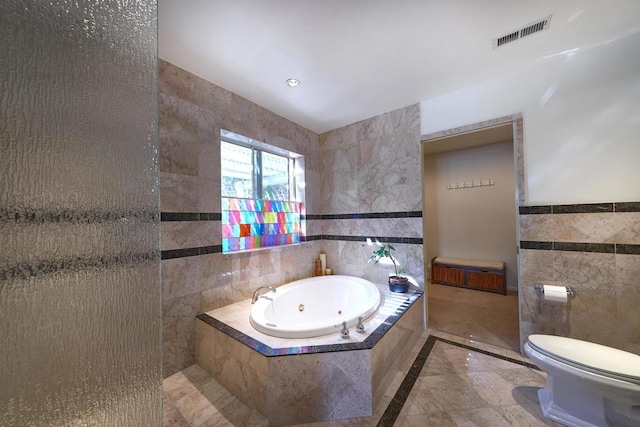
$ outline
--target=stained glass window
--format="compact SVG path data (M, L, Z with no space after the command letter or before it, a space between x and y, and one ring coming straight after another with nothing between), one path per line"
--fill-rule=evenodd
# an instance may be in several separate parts
M304 177L300 167L302 156L223 130L221 135L222 250L226 253L299 243L302 230L301 214L303 209L301 193L305 182L296 182L296 171Z

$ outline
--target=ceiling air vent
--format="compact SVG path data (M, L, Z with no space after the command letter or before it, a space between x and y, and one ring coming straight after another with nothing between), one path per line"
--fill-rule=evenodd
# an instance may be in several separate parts
M496 48L519 39L533 34L544 30L548 29L552 16L550 15L545 17L514 31L500 37L493 39L493 48Z

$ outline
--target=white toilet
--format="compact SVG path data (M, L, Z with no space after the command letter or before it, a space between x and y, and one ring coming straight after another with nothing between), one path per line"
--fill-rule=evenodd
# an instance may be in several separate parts
M563 425L584 427L591 426L640 426L640 356L631 353L601 345L569 338L545 335L530 335L524 347L525 354L542 370L547 373L547 386L538 391L539 402L544 416Z

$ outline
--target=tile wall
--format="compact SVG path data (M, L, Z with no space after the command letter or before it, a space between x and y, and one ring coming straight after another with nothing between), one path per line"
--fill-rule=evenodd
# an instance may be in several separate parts
M593 204L550 206L528 206L520 208L520 315L521 341L534 332L571 337L610 346L640 354L640 312L637 308L640 296L640 203L603 203ZM544 301L532 286L536 283L572 286L578 293L565 304Z
M422 195L420 145L420 110L417 104L334 130L320 135L320 152L323 171L318 215L309 215L307 223L309 234L322 234L322 247L328 254L328 263L341 273L363 277L376 281L385 281L391 266L374 266L366 262L374 247L366 244L366 238L394 244L402 268L420 284L424 283L422 217Z
M167 377L195 362L194 320L197 314L248 298L256 287L267 284L276 286L314 274L312 261L322 252L327 253L327 264L335 274L350 274L384 282L391 268L366 263L373 248L366 245L366 237L395 244L401 264L419 283L423 283L422 212L420 157L420 113L418 104L353 124L319 136L263 108L165 61L160 61L160 129L163 299L163 375ZM305 198L306 232L301 245L226 255L221 254L221 229L219 136L221 128L304 155L306 180Z
M237 254L222 254L220 174L220 129L226 129L263 142L304 155L306 160L306 209L315 209L320 192L319 188L321 165L319 161L317 135L224 89L210 83L165 61L160 61L160 156L163 299L163 376L168 376L195 363L195 315L248 298L256 287L267 284L276 286L296 279L311 276L313 272L312 260L318 255L317 242Z

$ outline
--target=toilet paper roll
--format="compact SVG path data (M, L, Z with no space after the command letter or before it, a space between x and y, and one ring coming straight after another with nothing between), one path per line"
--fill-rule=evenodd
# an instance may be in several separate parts
M566 303L568 299L567 290L566 292L566 287L562 286L545 285L543 286L544 292L544 300L548 301L552 301Z

